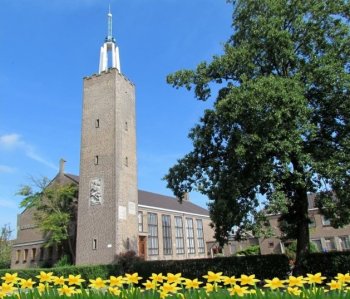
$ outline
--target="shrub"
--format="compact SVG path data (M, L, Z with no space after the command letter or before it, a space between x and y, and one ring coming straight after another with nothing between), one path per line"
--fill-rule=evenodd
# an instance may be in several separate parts
M284 255L251 255L253 256L225 257L220 257L213 259L201 259L162 261L147 261L135 263L132 272L137 272L144 278L148 277L153 273L180 273L184 276L192 279L201 277L209 271L218 272L223 272L223 275L234 276L232 275L239 276L242 274L254 274L261 279L276 277L286 277L289 270L288 258Z
M247 248L236 253L236 255L242 255L246 256L251 255L256 255L260 254L260 246L258 245L252 245L248 247Z

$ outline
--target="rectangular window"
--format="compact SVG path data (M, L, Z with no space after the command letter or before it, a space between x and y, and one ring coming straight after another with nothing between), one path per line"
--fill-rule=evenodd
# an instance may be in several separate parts
M157 255L159 254L158 235L158 223L157 214L153 213L148 213L148 234L149 232L148 239L148 251L149 255Z
M21 254L21 250L17 250L16 253L16 263L19 263Z
M330 226L331 225L330 220L331 219L329 219L324 216L322 216L322 222L323 226Z
M138 213L138 230L139 232L143 232L143 213L144 212L140 211Z
M315 217L314 216L310 216L309 218L310 222L309 224L309 228L313 228L316 227Z
M175 216L175 236L176 250L176 254L183 254L185 253L184 244L183 225L183 221L182 218L183 217Z
M28 258L28 251L29 253L28 249L24 249L24 254L23 263L26 263Z
M326 249L328 253L330 251L335 251L336 249L334 238L325 238Z
M35 261L36 257L36 248L32 248L32 261Z
M315 239L310 241L316 246L318 252L322 252L323 251L322 248L322 244L320 239Z
M53 247L52 246L48 248L48 259L51 260L52 260L53 256Z
M97 239L93 239L92 246L92 250L97 250Z
M171 255L172 253L172 242L171 223L171 217L168 215L162 215L162 223L163 241L163 254L167 255Z
M97 165L99 164L99 157L97 154L94 159L94 164Z
M203 224L202 219L198 219L196 220L197 224L197 233L198 249L198 253L205 253L204 232L203 234Z
M45 252L43 247L42 247L39 249L40 253L39 259L41 262L44 258L44 254Z
M349 236L339 236L339 240L342 251L345 251L350 250L350 240Z
M193 219L191 218L186 218L186 223L187 241L187 246L188 254L194 254L195 252L194 234Z
M99 128L100 124L99 119L96 119L95 122L95 128Z

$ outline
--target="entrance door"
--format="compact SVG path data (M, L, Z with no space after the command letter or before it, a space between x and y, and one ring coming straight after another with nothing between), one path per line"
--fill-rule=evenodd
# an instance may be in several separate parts
M138 246L139 250L139 254L138 254L140 258L146 259L146 237L144 236L139 236L139 242Z

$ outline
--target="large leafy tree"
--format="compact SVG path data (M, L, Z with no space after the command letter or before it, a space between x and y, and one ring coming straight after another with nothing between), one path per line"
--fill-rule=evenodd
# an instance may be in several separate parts
M12 230L9 224L5 224L0 229L0 269L10 268L11 262L11 253L12 247L11 236Z
M209 209L215 228L215 236L221 243L225 243L234 226L237 237L247 229L257 228L261 214L256 209L261 199L265 199L266 211L281 213L281 222L288 237L297 239L297 264L309 250L308 192L318 192L317 202L322 212L330 219L333 226L338 227L350 222L350 84L349 67L350 47L349 24L350 5L348 0L238 0L233 2L233 34L224 46L224 54L213 57L212 62L201 62L195 70L181 70L167 77L167 82L178 88L194 89L195 98L204 101L215 97L213 108L206 110L200 121L191 131L189 136L193 141L193 150L177 162L165 177L169 186L180 199L185 192L196 189L209 197Z
M42 179L34 179L33 182L38 191L33 191L32 187L27 185L22 187L18 194L24 196L24 197L19 206L28 209L34 209L34 220L39 229L45 234L45 246L47 247L54 246L62 248L62 253L70 257L71 261L74 262L75 258L75 243L76 229L77 209L78 187L74 184L60 184L53 182L50 183L46 177Z

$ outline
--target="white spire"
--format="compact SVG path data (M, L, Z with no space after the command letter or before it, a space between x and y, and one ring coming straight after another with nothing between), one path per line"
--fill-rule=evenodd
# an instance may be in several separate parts
M100 56L99 73L103 72L108 70L108 68L117 68L118 71L121 72L119 54L119 49L116 45L116 41L113 36L112 31L112 14L110 8L110 4L109 7L109 11L107 15L108 17L108 27L107 36L103 45L100 50ZM111 57L112 59L110 67L109 65L108 56L108 52L111 52Z

